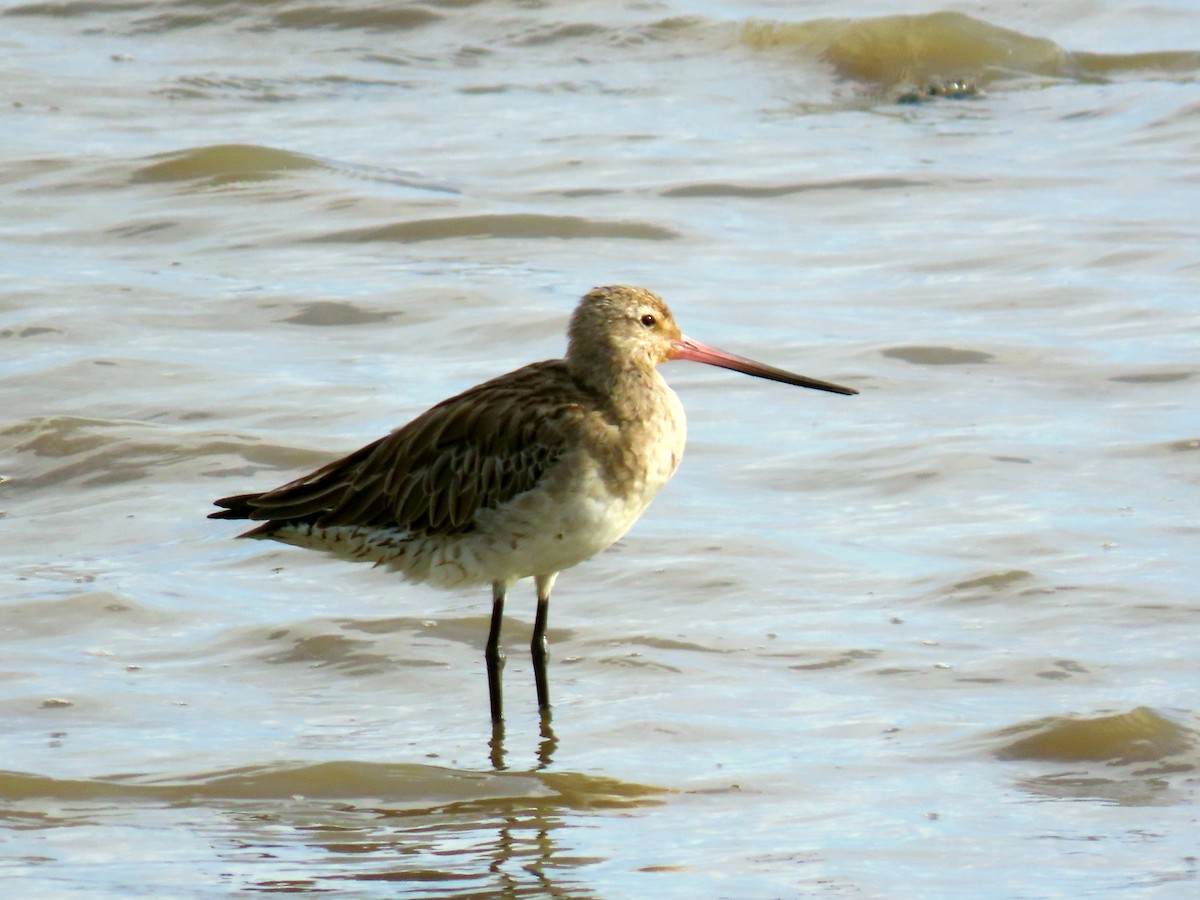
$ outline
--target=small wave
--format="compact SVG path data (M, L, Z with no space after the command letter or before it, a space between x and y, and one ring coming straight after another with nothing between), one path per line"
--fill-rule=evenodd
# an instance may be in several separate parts
M161 628L178 624L178 617L170 613L142 605L130 596L103 591L92 591L58 599L42 599L4 604L2 614L3 628L6 640L39 640L49 638L59 639L72 634L88 635L93 641L98 632L107 631L127 633L134 629ZM38 569L28 569L21 572L24 578L38 577L47 574L58 576L76 573L56 571L44 572Z
M1102 54L1066 51L1052 40L997 26L958 12L945 11L926 14L904 14L861 19L822 19L803 22L749 21L737 27L737 40L755 51L792 52L830 65L839 77L885 88L938 85L986 85L1007 78L1030 76L1075 80L1097 80L1125 73L1185 74L1200 70L1200 53L1191 50L1127 54Z
M648 240L671 240L679 237L678 232L659 226L641 222L595 220L581 217L527 214L491 214L445 217L399 222L388 225L332 232L314 240L346 243L388 241L410 243L472 237L538 239L578 239L593 238Z
M996 736L1017 739L1006 741L994 754L1001 760L1046 760L1060 762L1107 762L1126 763L1155 761L1184 753L1196 745L1195 733L1147 707L1139 707L1124 713L1081 719L1052 717L1016 726L1001 732Z
M152 162L137 169L130 180L137 183L201 181L213 186L237 182L271 179L292 171L326 168L328 164L309 156L266 146L235 144L205 146L156 155Z
M300 29L358 29L381 32L407 31L433 23L441 19L440 15L421 5L388 3L362 7L334 3L330 4L306 4L274 13L271 18L277 26Z
M207 26L235 20L248 27L263 28L275 27L301 30L354 29L377 32L398 32L409 31L439 21L443 16L420 3L378 3L372 5L304 2L248 4L213 3L196 4L187 2L166 3L131 0L115 3L110 0L63 0L63 2L39 2L20 4L4 11L3 15L72 19L103 15L122 14L128 18L130 33L161 33Z
M660 196L675 198L709 198L718 197L771 198L811 192L844 190L851 191L885 190L924 186L926 182L920 180L891 177L867 177L863 178L850 178L831 181L806 182L777 185L747 185L719 182L682 185L662 191Z
M314 171L335 172L349 177L442 194L458 194L456 189L414 173L383 167L343 162L267 146L243 144L217 144L190 148L153 155L143 160L130 177L130 182L147 184L166 183L180 183L188 189L210 189L282 179L299 172Z
M476 772L419 764L391 764L348 761L312 763L280 763L171 777L118 776L90 779L62 779L21 772L0 772L0 797L11 802L40 797L69 802L151 802L200 806L215 801L268 800L301 802L307 800L374 802L381 806L415 809L456 804L482 804L521 800L549 808L622 808L654 801L663 790L609 778L571 773Z
M968 365L990 363L995 357L991 354L983 351L942 346L909 345L889 348L881 352L884 357L896 359L915 365Z
M126 483L148 478L170 466L179 465L191 468L199 458L214 457L221 461L221 468L205 473L213 476L245 474L244 461L256 467L302 468L328 461L329 454L200 433L179 433L140 423L67 416L28 419L0 429L0 441L8 443L19 462L11 476L9 488L14 493L48 487L61 489L68 485L87 487ZM228 459L238 460L238 468L227 472Z

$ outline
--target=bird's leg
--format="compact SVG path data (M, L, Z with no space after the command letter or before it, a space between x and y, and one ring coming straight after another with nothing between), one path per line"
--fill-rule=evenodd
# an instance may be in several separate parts
M549 657L548 644L546 634L550 595L557 573L548 575L536 576L537 600L537 608L531 646L531 652L538 698L539 709L544 713L549 711L550 705L546 667Z
M539 596L538 601L531 650L532 659L537 692L539 710L545 713L550 709L549 693L546 667L549 657L547 641L545 633L548 608L548 601Z
M491 622L485 653L492 721L496 723L501 722L503 718L502 682L501 675L504 666L505 658L500 642L502 626L504 602L508 585L504 582L494 582L492 586L493 590L493 605Z

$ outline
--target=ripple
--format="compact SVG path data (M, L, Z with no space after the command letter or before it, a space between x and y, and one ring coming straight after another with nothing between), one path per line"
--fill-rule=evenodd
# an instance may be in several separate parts
M1044 760L1060 762L1111 762L1121 764L1162 760L1166 757L1183 753L1195 746L1196 734L1147 707L1138 707L1128 712L1091 718L1050 717L1011 727L998 733L997 737L1021 736L1006 743L995 752L997 758L1003 760Z
M0 429L0 437L14 439L13 450L28 457L10 479L13 492L48 487L59 489L71 484L88 487L129 482L158 475L166 468L179 463L190 469L198 457L217 457L225 467L229 457L258 466L296 468L314 465L328 460L328 454L271 444L195 434L167 433L145 424L70 416L32 418ZM246 474L241 467L229 472L223 468L204 474L217 476Z
M441 16L429 9L415 5L398 5L389 3L365 7L334 4L311 4L281 11L271 16L273 23L286 28L312 30L331 28L340 30L357 29L380 32L408 31L439 21Z
M394 223L389 225L333 232L314 240L351 243L389 241L409 243L471 237L536 239L595 239L672 240L680 236L677 232L660 226L630 221L601 221L579 217L536 214L484 214L480 215L444 217Z
M96 631L115 630L122 632L168 626L178 621L174 615L142 606L129 597L105 591L95 591L57 599L40 599L33 601L5 604L0 610L0 627L7 640L25 639L34 640L49 637L59 638L71 634L83 634L94 635Z
M994 355L982 351L940 346L900 346L881 351L884 357L893 358L917 365L962 365L988 363L994 359Z
M736 37L741 44L757 51L790 52L827 63L839 77L887 88L948 84L985 85L1025 76L1039 76L1052 79L1091 80L1122 74L1186 75L1200 69L1200 53L1192 51L1119 54L1070 52L1048 39L997 26L958 12L943 11L925 14L902 14L859 19L821 19L802 22L750 21L737 26Z
M395 312L376 312L364 309L354 303L339 301L317 301L302 304L300 310L279 321L296 324L321 327L368 324L385 322L400 314Z
M63 779L22 772L0 772L0 797L11 802L45 797L65 802L92 801L145 801L194 806L222 800L262 800L295 801L322 799L343 803L349 800L374 802L390 808L425 809L449 804L524 799L564 808L623 808L656 800L662 789L607 778L573 773L479 772L416 764L389 764L354 761L330 761L310 764L285 762L157 778L134 775L118 775L89 779Z
M179 181L205 181L214 186L235 182L271 179L292 171L325 168L327 164L306 155L264 146L239 144L205 146L163 154L151 158L158 160L136 170L130 180L136 183L174 182Z
M1142 384L1172 383L1191 379L1195 373L1190 371L1169 371L1167 372L1156 372L1138 373L1111 377L1109 381L1121 383Z
M923 186L928 183L922 180L888 177L870 177L866 178L852 178L830 181L794 183L779 185L747 185L717 182L684 185L662 191L660 196L678 198L720 197L770 198L817 191L859 190L889 190Z

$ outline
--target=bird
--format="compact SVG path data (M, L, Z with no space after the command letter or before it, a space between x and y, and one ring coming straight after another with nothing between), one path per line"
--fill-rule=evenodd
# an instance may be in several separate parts
M210 518L261 522L238 537L270 540L331 553L342 559L372 562L417 583L447 589L491 585L492 611L485 652L492 723L503 720L501 628L506 595L518 580L533 578L537 601L531 648L539 711L550 714L547 626L551 592L558 574L602 552L625 535L676 471L684 452L686 425L682 404L656 367L669 360L690 360L786 384L844 395L858 391L733 355L685 337L663 298L644 288L618 285L594 288L582 297L569 320L565 357L529 364L446 399L387 435L304 476L267 491L224 497Z

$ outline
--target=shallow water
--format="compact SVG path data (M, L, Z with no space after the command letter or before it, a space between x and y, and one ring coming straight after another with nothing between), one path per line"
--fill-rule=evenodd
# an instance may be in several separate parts
M1197 879L1197 523L1200 434L1197 412L1200 13L1187 3L992 4L968 17L931 5L846 4L150 3L6 3L0 29L6 96L0 191L0 493L4 868L32 897L331 891L349 896L1191 896ZM565 317L583 290L620 281L659 290L693 338L862 390L852 398L804 392L682 363L665 368L690 412L689 455L675 480L621 545L559 578L551 614L553 722L539 723L527 657L533 588L522 583L509 599L506 732L489 725L482 653L490 610L486 592L439 593L297 549L233 541L237 524L205 521L213 498L274 485L373 439L450 393L533 359L560 355Z

